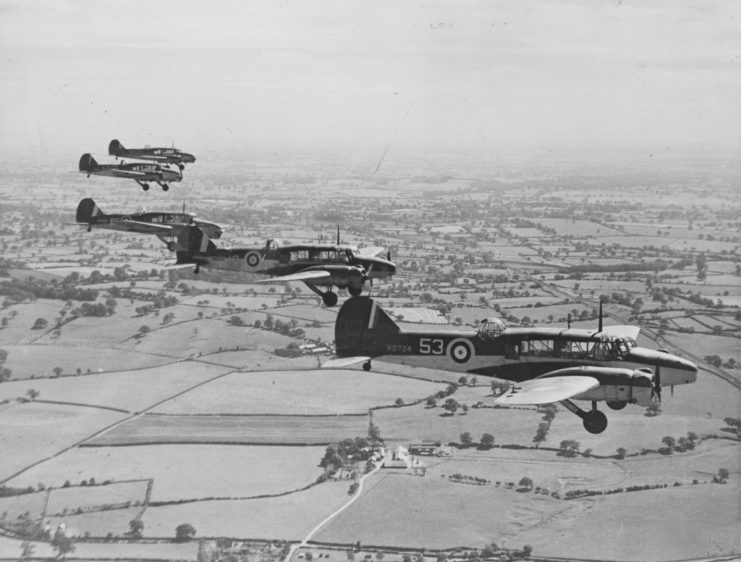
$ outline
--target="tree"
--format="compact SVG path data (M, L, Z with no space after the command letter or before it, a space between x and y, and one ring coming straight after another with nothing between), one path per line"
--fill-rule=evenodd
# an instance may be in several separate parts
M37 318L33 326L32 325L32 329L36 330L39 329L44 329L48 326L48 322L46 319L42 318L38 317L40 318Z
M488 449L492 448L493 447L495 442L495 438L492 434L488 433L483 433L483 434L480 441L483 448Z
M627 450L623 447L618 447L616 453L617 451L617 458L620 459L624 459L627 453Z
M196 533L196 529L192 525L188 523L184 523L177 526L175 532L175 538L176 542L186 542L192 540Z
M460 405L459 404L454 398L450 397L445 402L443 408L452 415L454 415Z
M33 389L28 389L26 393L27 398L28 397L29 401L34 401L40 394L39 390Z
M21 560L28 560L32 558L34 549L34 544L27 540L26 540L21 543Z
M729 472L728 470L724 468L720 468L718 471L717 479L718 479L720 483L725 483L727 480L729 476Z
M465 376L460 376L458 380L458 384L462 385L466 385L467 383L467 377Z
M141 336L143 336L149 332L151 331L150 327L146 325L141 325L138 330L138 334Z
M436 400L434 396L431 396L427 398L425 403L427 408L433 408L437 406L437 404Z
M532 490L532 489L534 485L532 479L528 477L522 477L518 484L521 488L529 489L527 490Z
M68 554L74 551L75 547L71 538L67 536L62 528L58 528L51 542L52 547L57 551L57 559L63 559Z
M672 451L676 444L676 440L672 437L670 436L666 436L662 438L662 442L666 445L670 452Z
M461 443L464 447L469 447L472 443L473 441L471 436L469 432L465 432L460 435L460 439Z
M143 521L140 519L133 519L129 521L129 534L133 537L137 538L141 538L144 525Z
M399 397L400 398L397 398L395 402L395 406L399 407L404 405L404 403L403 399Z
M63 371L63 368L59 366L57 366L53 368L53 371L56 377L59 377Z
M532 553L533 548L529 545L524 545L522 549L522 552L523 558L529 558Z

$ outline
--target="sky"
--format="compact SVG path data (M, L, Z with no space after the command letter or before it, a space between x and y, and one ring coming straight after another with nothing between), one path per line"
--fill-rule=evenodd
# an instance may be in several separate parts
M741 154L741 2L734 0L682 1L587 0L457 1L395 0L211 1L193 0L0 0L0 154L106 154L109 140L119 138L125 146L174 145L197 154L206 150L373 150L389 146L413 150L455 150L494 154L503 150L559 149L578 153L585 150L702 150Z

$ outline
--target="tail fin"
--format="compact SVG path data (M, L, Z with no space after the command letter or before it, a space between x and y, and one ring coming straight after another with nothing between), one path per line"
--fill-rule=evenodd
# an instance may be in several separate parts
M189 226L180 230L177 241L178 247L186 249L177 252L177 263L191 263L193 257L213 254L217 249L215 245L205 233L200 228L193 226Z
M108 153L113 156L118 156L124 154L126 150L124 146L120 142L119 140L115 139L109 142Z
M90 223L96 221L94 220L105 215L92 198L86 198L81 200L78 206L76 214L76 221L79 223Z
M100 166L90 153L86 153L81 156L78 167L80 172L93 172Z
M341 308L336 319L335 330L335 337L336 353L338 357L359 356L379 356L389 352L387 344L392 343L400 332L400 328L376 302L370 298L361 296L348 299Z

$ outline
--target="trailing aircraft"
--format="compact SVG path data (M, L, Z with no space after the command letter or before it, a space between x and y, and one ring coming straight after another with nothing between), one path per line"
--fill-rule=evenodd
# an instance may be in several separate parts
M376 247L359 249L353 246L341 244L320 244L280 245L276 240L268 239L265 245L230 249L217 248L202 229L192 226L181 231L178 238L178 246L188 250L178 250L175 267L191 264L195 265L195 274L202 267L275 276L262 282L284 282L301 281L312 291L321 296L326 307L337 305L338 296L331 288L346 288L351 295L360 295L366 281L372 283L374 279L384 279L395 274L396 268L389 255L385 258L377 257L384 249ZM319 287L327 287L324 291Z
M149 190L149 182L155 182L165 191L169 190L169 182L182 180L182 174L179 170L168 165L154 162L134 162L126 163L122 161L118 164L99 164L90 153L86 153L81 156L79 163L79 171L87 174L87 176L96 175L132 179L136 181L145 191Z
M193 163L197 160L194 155L182 151L176 148L149 147L141 148L128 149L123 146L119 140L115 139L110 141L108 151L110 155L119 158L129 158L147 160L152 160L157 162L177 165L182 172L186 163Z
M386 361L494 377L514 382L510 389L494 401L501 404L543 404L559 402L582 419L585 429L591 433L602 433L607 426L607 417L597 409L597 401L605 401L611 409L620 410L628 404L647 406L661 399L662 386L695 383L698 369L694 363L662 350L658 351L637 346L635 341L640 331L638 326L603 326L601 304L598 330L544 327L508 327L498 318L484 320L477 331L440 329L412 331L401 328L372 298L360 297L346 300L338 314L335 327L336 358L322 365L328 368L343 367L362 362L364 370L370 370L372 358L381 358ZM584 412L571 399L591 401L592 409Z
M191 225L199 228L211 238L220 238L224 229L218 224L208 221L197 219L194 213L178 212L137 212L129 214L105 214L91 198L85 198L79 202L76 214L77 223L86 227L89 233L93 227L146 234L154 234L166 244L169 250L174 250L178 234L183 229Z

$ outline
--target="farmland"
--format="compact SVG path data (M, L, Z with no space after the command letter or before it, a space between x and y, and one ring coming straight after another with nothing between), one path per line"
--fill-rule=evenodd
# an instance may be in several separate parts
M168 546L162 558L195 560L197 547L139 542L130 532L131 520L141 521L143 539L172 540L176 526L188 522L197 530L196 539L301 541L316 527L312 540L334 542L344 561L346 548L358 541L388 549L388 561L396 548L479 549L492 542L514 549L531 544L536 555L634 561L738 554L739 440L725 420L741 411L739 336L738 207L733 177L689 174L678 188L671 173L673 200L632 174L586 170L577 180L554 169L548 182L519 168L493 170L487 162L470 163L458 177L431 183L405 171L405 162L389 161L389 177L370 179L337 163L313 162L318 175L298 188L286 171L300 172L307 163L265 156L265 166L231 176L212 166L199 180L208 196L189 201L193 192L147 193L150 208L179 208L186 199L204 217L228 225L221 247L261 243L269 236L300 242L333 237L340 222L343 241L388 247L399 270L393 279L373 286L373 297L406 328L475 330L482 318L499 317L511 326L596 327L598 300L603 299L607 325L639 324L641 346L670 349L697 362L701 369L695 384L664 390L660 414L632 405L619 412L608 410L609 426L602 435L585 433L580 419L559 405L542 442L532 441L545 414L535 407L496 408L489 379L430 369L373 360L373 370L317 368L330 356L337 308L327 309L303 284L267 285L252 277L162 267L175 259L155 237L101 230L83 232L67 224L80 197L94 193L103 209L130 210L132 194L61 176L39 196L37 176L0 174L8 227L0 236L5 249L1 273L0 348L8 378L0 384L0 445L11 453L0 460L1 483L23 493L0 498L0 526L13 530L10 520L28 512L37 523L66 524L82 557L158 557L153 549ZM387 457L417 440L441 441L451 456L418 457L413 469L373 469L371 435L382 438ZM425 399L449 391L462 407L453 414ZM693 448L667 448L664 439L685 440L693 434ZM431 173L446 166L444 159L415 162ZM0 551L16 557L20 536L13 547L0 540ZM578 453L565 455L560 444L577 441ZM495 439L491 449L478 444L485 432ZM340 446L370 449L354 458ZM537 489L520 489L519 480L529 477ZM699 196L709 181L715 182L712 196ZM716 483L720 468L729 472L725 483ZM575 532L600 540L569 540ZM348 494L364 476L362 492ZM597 495L565 498L577 490Z

